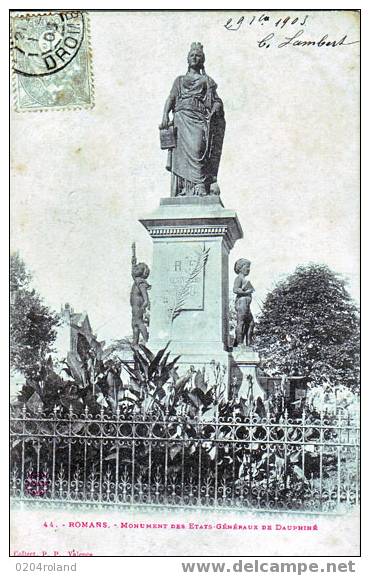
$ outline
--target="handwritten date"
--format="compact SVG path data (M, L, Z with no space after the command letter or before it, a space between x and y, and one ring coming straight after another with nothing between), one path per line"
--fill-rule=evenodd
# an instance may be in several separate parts
M239 30L243 26L261 25L262 26L267 23L274 26L278 29L282 29L286 26L290 26L294 25L305 26L309 16L305 15L301 17L295 17L287 16L284 18L278 18L276 21L271 17L263 13L263 14L258 17L254 15L249 17L242 16L238 19L234 18L229 18L224 26L227 30L235 32Z

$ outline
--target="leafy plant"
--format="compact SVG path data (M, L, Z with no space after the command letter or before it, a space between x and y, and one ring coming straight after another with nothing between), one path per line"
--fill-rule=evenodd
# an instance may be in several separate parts
M357 392L359 387L359 312L346 289L345 281L326 266L317 264L298 267L295 272L279 284L268 294L255 327L255 345L262 357L264 370L270 375L282 374L306 376L308 382L321 384L324 378L330 380L335 386L342 384Z
M32 277L18 253L12 253L10 260L10 362L13 368L24 374L26 378L41 382L43 377L43 372L48 356L53 350L52 346L56 337L56 328L60 322L57 314L44 305L40 296L31 286Z

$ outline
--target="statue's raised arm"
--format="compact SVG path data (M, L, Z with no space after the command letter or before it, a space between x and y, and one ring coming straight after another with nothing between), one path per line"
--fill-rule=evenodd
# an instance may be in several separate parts
M217 177L222 149L225 127L223 104L217 93L217 85L213 79L206 74L204 66L205 58L202 45L198 43L193 43L188 54L188 69L186 74L176 78L169 95L165 103L162 120L160 125L162 148L168 148L168 159L166 168L172 173L171 186L171 196L202 196L220 193L217 181ZM172 112L172 121L169 117Z

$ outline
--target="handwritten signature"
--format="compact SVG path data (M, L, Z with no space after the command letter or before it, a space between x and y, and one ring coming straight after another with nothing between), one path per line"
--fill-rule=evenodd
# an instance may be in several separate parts
M286 37L284 41L277 44L278 48L283 48L287 46L300 46L304 47L315 46L320 48L325 47L330 47L347 46L358 43L360 41L347 41L347 34L339 39L329 39L329 34L324 34L319 40L305 39L298 39L306 32L302 29L299 29L292 37ZM259 41L257 43L260 48L269 48L273 43L277 43L276 34L272 32Z

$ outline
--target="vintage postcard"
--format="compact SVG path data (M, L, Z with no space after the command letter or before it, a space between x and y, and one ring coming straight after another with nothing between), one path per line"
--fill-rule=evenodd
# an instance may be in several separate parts
M16 557L73 558L91 556L270 556L351 556L360 555L360 511L359 232L359 101L360 13L355 10L188 11L40 10L10 10L11 114L11 248L10 529L10 555Z

